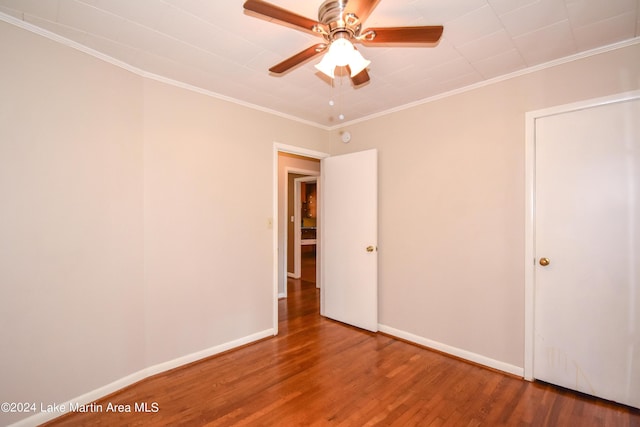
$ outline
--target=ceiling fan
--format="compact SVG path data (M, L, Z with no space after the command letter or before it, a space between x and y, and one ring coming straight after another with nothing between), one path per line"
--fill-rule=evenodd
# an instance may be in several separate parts
M366 69L371 61L365 60L353 45L354 41L368 46L421 45L432 47L439 41L443 31L443 26L378 27L362 29L363 23L373 10L380 0L325 0L318 9L318 22L261 0L247 0L244 4L244 9L259 15L291 25L295 28L310 32L321 37L325 40L298 53L269 69L272 73L281 74L323 52L327 52L316 68L333 79L338 69L346 70L355 86L359 86L371 80Z

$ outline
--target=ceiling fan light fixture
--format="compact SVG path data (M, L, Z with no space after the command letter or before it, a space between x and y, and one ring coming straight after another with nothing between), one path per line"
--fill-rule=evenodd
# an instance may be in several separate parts
M327 52L324 56L319 64L314 66L320 71L331 78L335 78L335 68L338 66L349 66L351 73L351 77L355 76L367 67L371 62L367 60L358 52L350 41L345 38L338 38L332 42Z
M318 21L311 19L270 3L266 0L244 0L244 9L269 20L278 22L320 36L323 41L296 54L269 69L271 73L280 75L321 53L325 53L320 63L315 66L319 71L333 79L336 73L335 68L341 66L340 76L344 75L344 68L347 67L354 87L359 87L371 80L366 69L370 63L355 48L353 43L361 43L367 46L408 45L435 47L440 40L444 29L443 25L427 26L383 27L364 28L364 23L380 0L324 0L318 10Z
M354 49L353 53L352 58L349 64L349 67L351 71L351 77L355 77L357 75L369 66L371 62L370 60L366 60L358 51Z
M344 38L340 38L333 41L329 49L328 55L331 55L336 66L345 66L349 64L352 58L355 51L353 44L348 40Z
M329 77L333 79L335 77L334 72L335 72L336 64L328 53L323 56L323 57L320 63L316 64L315 68Z

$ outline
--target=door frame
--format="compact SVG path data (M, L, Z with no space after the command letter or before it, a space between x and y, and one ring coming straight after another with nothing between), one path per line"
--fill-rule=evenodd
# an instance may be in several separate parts
M535 129L537 119L565 113L633 100L640 99L640 90L637 90L568 104L527 112L525 116L525 250L524 266L525 273L524 342L524 379L534 381L534 352L535 330L534 318L535 300L535 209L535 144L536 140Z
M279 281L284 281L285 286L282 293L279 293L278 298L286 298L288 293L286 286L286 278L291 277L296 279L300 277L299 271L296 278L295 264L294 260L294 273L288 273L288 266L288 239L289 235L288 230L288 224L291 215L288 211L289 190L288 179L289 174L305 175L303 178L310 177L318 178L321 172L291 167L287 167L285 170L285 174L287 178L287 185L284 186L283 208L283 217L276 220L283 226L283 270L284 274L283 277L279 277ZM297 203L294 199L294 205ZM294 251L295 249L295 240L294 242ZM294 189L294 197L295 195L295 187Z
M273 297L272 326L274 335L278 335L278 287L279 271L278 258L279 254L278 241L280 222L278 215L279 183L279 179L278 156L280 152L292 154L318 159L329 157L329 154L301 147L281 143L273 141L272 170L272 216L269 222L272 227L272 283ZM283 274L288 273L284 270Z
M294 241L294 267L293 278L301 278L301 260L302 240L300 231L302 224L301 209L302 205L301 188L301 183L316 183L317 194L319 195L319 185L320 187L319 173L315 173L304 177L294 179L294 228L295 232ZM316 226L317 230L316 237L316 260L319 254L318 248L319 236L319 227ZM319 269L316 269L316 284L318 288L320 284L318 275ZM287 236L287 232L285 229L285 246L288 241ZM320 221L319 216L320 212L317 208L317 221ZM289 213L285 219L287 219L290 215ZM287 294L286 288L284 294Z

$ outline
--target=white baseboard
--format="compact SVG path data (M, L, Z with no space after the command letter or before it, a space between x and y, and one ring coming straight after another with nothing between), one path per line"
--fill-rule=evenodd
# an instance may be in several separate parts
M144 379L162 372L167 371L228 350L274 335L274 329L269 329L242 338L187 355L165 362L148 367L111 383L70 400L61 405L66 410L53 413L39 413L10 425L9 427L30 427L38 425L63 415L69 411L71 404L76 405L84 405L88 404L137 382Z
M384 325L378 324L379 331L398 338L454 356L497 370L521 377L524 377L524 368L516 366L475 353L435 341L400 330Z

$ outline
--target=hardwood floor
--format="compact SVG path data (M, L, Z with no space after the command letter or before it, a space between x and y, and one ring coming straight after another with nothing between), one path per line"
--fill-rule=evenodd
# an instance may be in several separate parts
M315 275L306 270L302 280L289 280L289 298L279 302L280 335L149 378L96 402L106 411L108 403L130 405L133 411L135 403L158 404L156 413L74 413L52 421L46 426L76 426L83 425L112 426L123 425L154 426L177 425L200 426L321 426L325 425L348 426L382 425L407 426L640 426L640 411L575 393L543 383L533 383L471 364L380 334L369 333L320 317L318 313L318 291L312 281Z

